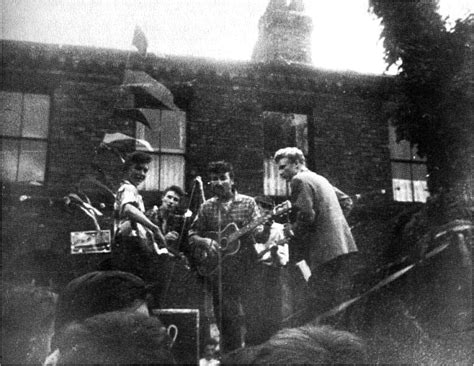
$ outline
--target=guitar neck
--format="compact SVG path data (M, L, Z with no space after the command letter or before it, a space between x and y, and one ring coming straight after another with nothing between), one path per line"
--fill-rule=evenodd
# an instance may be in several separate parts
M229 235L228 240L230 242L234 241L247 234L253 230L258 226L262 224L266 221L272 216L263 216L252 222L243 227L236 232L233 233Z
M286 201L281 204L275 207L273 211L256 219L256 220L248 224L240 229L236 232L230 234L228 239L230 243L238 239L242 236L247 234L258 226L264 223L275 216L276 216L288 211L291 207L291 201Z

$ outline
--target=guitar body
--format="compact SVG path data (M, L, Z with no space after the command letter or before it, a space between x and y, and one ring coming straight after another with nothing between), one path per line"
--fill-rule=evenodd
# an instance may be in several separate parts
M218 232L212 231L204 233L203 236L211 239L218 243L218 247L216 250L209 248L206 244L196 248L195 256L197 261L196 267L199 274L203 276L208 276L214 273L218 267L219 256L217 251L220 251L221 260L224 260L226 257L234 255L240 250L241 244L239 239L243 236L249 233L259 225L274 217L287 212L291 209L291 204L288 200L273 209L272 213L261 217L242 228L240 230L235 223L228 224L222 231Z
M220 248L222 256L233 255L237 253L240 249L240 241L238 238L232 241L232 236L236 234L240 230L235 223L229 223L220 233L215 231L205 232L204 236L213 240L220 244Z
M204 236L213 240L218 243L220 238L220 243L219 249L221 253L221 260L229 256L236 254L240 249L241 244L239 239L232 240L232 236L238 232L239 230L236 224L230 223L221 232L211 231L204 233ZM202 276L209 276L217 271L218 263L218 254L207 247L198 248L199 263L196 267L198 273Z

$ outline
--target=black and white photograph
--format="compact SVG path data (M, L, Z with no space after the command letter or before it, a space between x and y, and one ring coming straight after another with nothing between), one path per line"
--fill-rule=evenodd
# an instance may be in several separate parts
M210 366L225 365L360 364L473 365L472 288L474 121L474 0L1 0L1 68L0 89L2 213L1 217L2 291L2 365L108 365L165 364Z

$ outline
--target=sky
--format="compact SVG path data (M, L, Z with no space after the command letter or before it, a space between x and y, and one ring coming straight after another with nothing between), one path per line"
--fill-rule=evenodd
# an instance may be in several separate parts
M258 20L265 10L269 0L0 0L2 4L2 39L13 39L47 43L90 46L134 50L131 44L134 27L139 24L146 35L149 45L148 51L160 55L185 55L226 60L250 60L258 34ZM385 72L386 66L383 60L383 45L379 38L381 29L379 20L367 10L369 0L305 0L306 11L313 19L312 59L315 67L332 70L350 70L363 73L381 74ZM474 0L440 0L440 13L453 19L465 16L474 9Z

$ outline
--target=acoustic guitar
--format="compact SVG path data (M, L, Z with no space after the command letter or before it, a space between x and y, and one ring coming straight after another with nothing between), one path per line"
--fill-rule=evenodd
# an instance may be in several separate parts
M239 229L235 223L230 223L220 232L214 231L206 232L203 236L214 240L218 245L217 250L220 250L220 255L222 260L226 257L234 255L239 252L241 247L240 238L253 230L258 226L273 218L281 215L287 212L291 209L291 201L285 201L279 205L275 206L273 210L269 213L260 217L252 222ZM212 274L217 270L218 264L218 255L210 248L202 246L198 248L200 252L197 256L197 261L196 268L199 274L203 276L208 276Z

